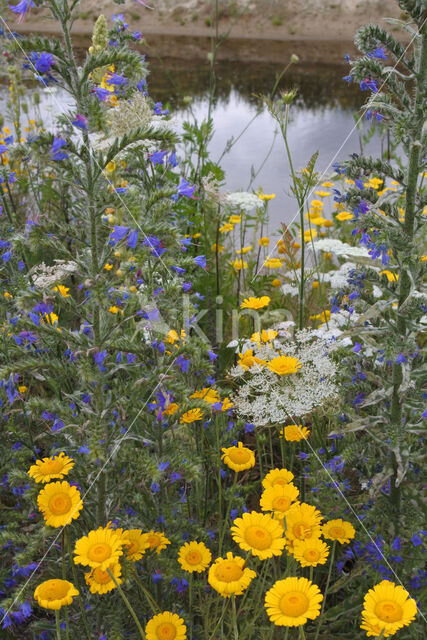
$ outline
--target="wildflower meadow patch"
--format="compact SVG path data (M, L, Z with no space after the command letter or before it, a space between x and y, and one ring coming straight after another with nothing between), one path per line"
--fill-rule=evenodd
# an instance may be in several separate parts
M293 55L268 97L259 98L282 138L298 219L269 232L269 204L276 196L258 188L227 193L224 171L210 156L209 145L216 129L210 109L205 119L186 121L180 134L169 108L151 98L149 66L137 47L143 36L130 30L124 14L96 18L91 45L80 60L72 46L71 30L79 3L75 0L24 0L2 4L0 35L9 95L0 133L0 259L1 330L0 367L1 447L0 518L0 638L27 640L256 640L337 640L393 637L414 640L425 638L426 565L424 424L427 417L424 352L427 300L425 292L427 13L424 0L400 0L401 19L391 21L389 30L367 25L355 36L360 55L346 60L350 67L344 82L357 83L368 98L360 113L390 145L383 155L352 154L322 172L317 167L317 149L308 149L305 167L294 166L289 134L298 88L279 91L279 82L299 59ZM18 25L36 10L44 10L62 36L20 36ZM48 123L39 107L38 91L64 90L70 100ZM213 101L218 39L209 57Z

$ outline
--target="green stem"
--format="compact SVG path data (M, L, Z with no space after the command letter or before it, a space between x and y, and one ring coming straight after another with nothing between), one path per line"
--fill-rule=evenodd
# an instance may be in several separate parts
M231 510L232 505L236 486L237 482L237 477L238 473L236 471L235 473L231 493L230 498L227 504L225 516L219 542L219 555L221 555L222 550L222 546L225 533L225 530L227 526L229 514Z
M134 573L134 577L137 584L140 589L145 597L153 613L156 614L161 611L160 607L159 606L148 591L144 586L142 582L140 581L136 571L135 569Z
M306 640L306 637L303 625L302 624L299 628L300 632L300 636L301 640Z
M233 627L234 639L237 640L239 639L239 634L237 622L236 604L235 600L235 596L233 594L232 598L232 602L233 622Z
M62 579L66 581L66 556L65 533L65 528L63 528L61 535L62 542L61 546L62 550ZM69 612L68 605L65 609L66 629L66 640L69 640Z
M60 620L60 614L59 610L56 610L55 612L56 628L56 632L57 640L61 640Z
M84 628L88 640L91 640L91 636L85 611L80 589L79 582L73 558L72 552L71 545L66 529L65 530L64 537L66 544L71 565L72 572L73 578L73 583L79 592L78 599L80 609Z
M193 604L193 575L191 572L189 579L189 610L190 632L190 640L192 640L193 636L193 618L192 614Z
M136 624L142 640L146 640L146 636L138 619L135 612L126 596L120 586L112 572L107 567L107 572L114 583L118 591Z
M409 156L409 163L406 184L406 197L405 218L403 226L407 247L412 245L415 231L416 199L422 147L420 143L424 124L423 109L423 104L425 97L425 87L427 83L427 28L424 23L421 32L422 44L418 72L417 85L413 115L417 118L417 124L413 136ZM392 370L392 380L393 388L391 406L391 423L393 427L395 446L397 446L402 434L402 405L399 392L403 379L402 364L394 362ZM409 294L411 285L411 280L408 272L409 266L401 268L399 283L396 329L398 336L403 338L406 333L406 318L401 309ZM392 463L393 469L390 491L390 499L393 507L396 533L397 536L399 530L400 510L400 485L397 485L398 461L395 453L393 453Z
M314 640L317 640L319 635L324 613L327 596L329 586L331 578L334 561L335 552L336 546L336 541L334 541L332 547L331 555L330 558L330 562L327 580L323 598L321 610Z

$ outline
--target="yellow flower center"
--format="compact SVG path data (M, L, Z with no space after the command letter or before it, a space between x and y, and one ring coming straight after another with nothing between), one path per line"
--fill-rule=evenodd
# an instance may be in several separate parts
M243 573L243 569L234 561L230 560L231 561L225 561L219 564L216 568L215 574L218 580L228 583L238 581L241 577Z
M284 512L288 510L291 504L291 502L290 498L286 496L281 496L283 497L278 497L274 499L272 503L273 509L277 511Z
M268 530L262 528L258 526L249 526L245 531L245 539L248 544L253 547L259 550L263 550L269 548L271 545L272 539L271 535Z
M311 527L307 526L306 524L302 522L303 523L298 523L294 525L292 529L293 533L297 539L301 539L310 538L312 534L312 532Z
M90 548L88 554L89 559L96 562L102 562L110 557L112 552L111 548L108 544L104 542L105 543L97 543Z
M163 622L157 627L156 631L156 635L159 640L173 640L176 636L176 627L172 623L168 622Z
M280 600L279 607L283 614L292 617L298 617L304 614L307 610L309 605L309 601L305 594L295 591L284 594Z
M193 550L188 552L185 559L187 563L191 565L195 565L199 564L202 560L202 556L200 552L195 550Z
M58 474L63 470L64 464L60 458L54 458L43 463L39 468L40 473L44 475Z
M308 549L304 551L303 556L308 562L316 562L320 559L321 555L319 551L316 549Z
M288 483L285 479L281 478L277 478L272 482L272 486L276 486L277 485L282 486L286 486Z
M402 608L397 602L393 601L386 601L388 600L377 603L375 607L375 613L381 621L389 623L396 622L402 619Z
M68 594L69 586L65 581L52 579L43 584L40 590L40 597L47 600L59 600L63 598Z
M111 581L111 577L109 575L107 571L102 570L99 568L95 568L92 574L92 576L95 581L100 584L106 584Z
M138 546L136 542L134 541L129 541L127 548L127 553L130 555L138 551Z
M228 454L231 461L236 464L244 464L250 461L250 451L245 448L239 448L235 447L230 450Z
M64 493L59 493L52 496L49 501L49 508L50 512L54 515L63 515L69 512L72 506L71 500L68 494Z
M343 527L338 526L334 526L329 529L329 534L331 537L336 539L345 537L345 531Z
M157 535L152 535L148 537L148 542L151 550L157 547L160 543L160 537Z

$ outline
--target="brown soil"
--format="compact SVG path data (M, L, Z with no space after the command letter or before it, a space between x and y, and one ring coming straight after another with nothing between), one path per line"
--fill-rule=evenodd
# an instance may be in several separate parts
M361 25L371 22L385 26L384 16L399 17L400 11L395 0L248 0L219 0L218 34L222 35L230 32L226 41L218 51L221 59L285 62L292 53L296 53L304 62L342 62L343 53L353 51L354 34ZM186 60L203 59L210 50L210 39L215 32L214 1L204 0L146 0L147 4L155 5L154 10L150 10L131 0L120 6L109 0L81 0L78 18L74 25L73 34L76 44L86 44L91 35L94 21L101 12L108 18L114 13L123 13L131 31L138 30L144 34L147 52L164 57L179 57ZM38 33L55 34L55 27L42 10L33 9L21 24L17 25L11 13L8 26L22 33Z

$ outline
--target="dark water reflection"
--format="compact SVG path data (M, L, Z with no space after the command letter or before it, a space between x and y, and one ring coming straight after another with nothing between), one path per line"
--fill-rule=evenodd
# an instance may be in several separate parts
M288 223L296 217L296 204L290 195L289 166L276 124L266 109L261 107L259 94L269 95L282 68L278 64L230 62L219 61L216 68L215 102L212 114L215 125L215 134L210 147L212 159L216 161L221 157L221 166L226 172L226 189L233 190L262 187L265 193L276 192L276 199L270 202L271 230L277 229L281 220ZM355 126L354 114L358 112L366 97L357 86L347 84L342 78L347 72L347 66L315 64L295 67L285 75L279 86L279 91L296 87L299 92L292 106L289 130L289 141L296 169L305 166L314 152L319 151L317 168L324 182L332 172L331 165L360 150L360 133ZM209 86L209 71L207 63L165 60L161 66L154 58L150 63L149 90L154 99L170 105L180 123L195 116L199 121L207 117ZM255 115L256 119L227 154L222 154L231 138L236 139ZM380 153L380 138L374 135L365 151ZM185 96L192 96L191 111L185 103ZM360 124L366 132L369 126L365 121ZM257 176L250 182L254 172Z

